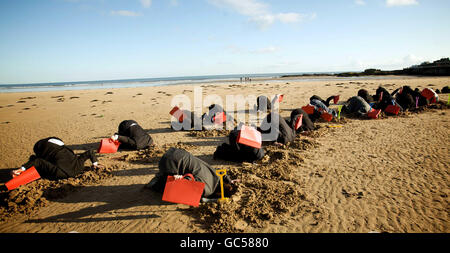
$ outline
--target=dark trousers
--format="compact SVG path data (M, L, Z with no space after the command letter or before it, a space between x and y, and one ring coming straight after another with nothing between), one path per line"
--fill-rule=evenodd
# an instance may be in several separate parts
M89 159L93 162L97 161L95 154L93 150L89 150L79 155L76 155L76 159L67 166L63 168L60 167L42 158L32 155L27 163L22 166L27 169L33 166L35 167L41 177L42 178L52 180L64 179L68 178L73 177L81 173L84 168L84 164L87 159Z

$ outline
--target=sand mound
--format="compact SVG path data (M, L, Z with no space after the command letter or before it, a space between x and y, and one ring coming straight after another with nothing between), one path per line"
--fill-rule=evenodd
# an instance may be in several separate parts
M247 231L249 226L256 228L262 228L270 224L281 224L285 218L291 215L302 217L308 215L314 220L316 225L321 219L321 211L310 201L307 198L300 188L299 182L294 176L294 171L300 167L303 161L300 151L317 147L320 145L314 141L304 137L297 137L295 141L285 146L269 146L265 147L266 153L265 157L260 161L256 163L243 163L239 168L229 168L228 175L232 178L239 178L241 181L237 192L229 201L209 204L202 204L198 209L189 209L204 227L211 232L238 232Z
M205 204L201 204L199 208L188 209L209 232L216 232L223 233L248 231L249 227L256 228L263 228L271 224L282 224L284 220L291 215L300 216L312 215L318 222L321 220L320 210L311 202L306 198L305 194L301 192L299 185L291 182L276 180L269 180L260 178L256 175L251 175L242 170L241 181L238 191L229 201ZM277 169L274 165L273 170Z
M132 152L123 156L116 158L118 160L127 162L142 163L142 164L157 163L166 152L172 147L186 150L187 151L192 150L195 146L179 142L175 144L165 144L161 146L154 145L147 149Z
M112 177L112 171L119 169L120 165L114 164L106 165L102 168L96 168L86 167L84 172L76 177L72 178L55 181L41 179L7 192L0 193L0 220L4 220L16 214L22 213L23 214L29 215L35 212L40 208L48 205L49 200L57 199L65 197L69 193L74 191L81 186L97 184L104 179Z
M188 136L193 137L218 137L227 136L229 135L231 131L227 130L223 130L211 129L213 130L201 131L190 131L188 134Z

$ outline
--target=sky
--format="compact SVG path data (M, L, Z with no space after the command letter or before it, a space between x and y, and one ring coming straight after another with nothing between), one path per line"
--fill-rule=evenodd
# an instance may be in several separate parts
M292 0L0 0L0 84L61 82L210 75L312 72L362 71L368 68L399 69L426 61L431 61L450 56L450 0L320 0L314 1Z

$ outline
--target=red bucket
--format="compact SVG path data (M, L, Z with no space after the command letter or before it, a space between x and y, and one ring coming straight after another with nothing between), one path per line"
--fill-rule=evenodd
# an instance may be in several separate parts
M237 138L237 142L241 144L256 148L261 148L262 144L262 138L261 133L254 128L243 125L240 130Z
M381 113L381 109L376 110L372 108L370 112L368 113L368 117L372 118L373 119L377 119L380 113Z
M309 115L314 114L315 107L311 105L306 105L308 106L303 106L301 109L307 113Z
M435 93L430 89L429 88L425 88L421 93L421 95L427 99L428 100L429 100L435 97Z
M338 95L336 96L334 96L333 99L334 104L337 104L340 98L340 96Z
M385 112L390 114L397 115L398 115L399 111L400 111L400 107L396 105L388 105L385 110Z
M218 125L223 124L225 121L226 123L226 116L225 112L219 112L221 113L217 113L213 118L214 123Z
M120 144L120 142L112 140L111 138L106 138L101 140L100 145L98 151L98 153L116 153Z
M187 176L191 178L191 180L187 180L183 178L181 179L175 179L174 176L168 176L167 179L163 195L161 200L173 203L184 204L192 206L197 207L199 206L200 200L204 190L205 183L201 182L195 180L192 174L186 174L185 177Z
M24 185L36 180L40 178L40 176L35 167L34 166L30 168L21 173L20 175L15 177L6 183L5 186L6 186L8 190L12 190L22 185Z
M184 118L184 114L182 110L179 107L175 106L169 113L176 118L177 118L179 122L183 122Z
M325 112L321 114L321 118L328 122L330 122L332 120L333 116L332 114Z
M278 94L278 101L281 102L283 101L284 95L285 94Z
M297 130L302 126L302 122L303 116L301 113L298 118L297 116L297 118L295 124L295 130Z

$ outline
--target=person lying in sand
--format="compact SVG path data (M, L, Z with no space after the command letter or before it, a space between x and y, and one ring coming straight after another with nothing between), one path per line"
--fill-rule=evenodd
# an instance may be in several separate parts
M153 139L136 121L132 120L123 120L119 125L118 129L118 133L117 133L110 138L115 141L117 140L121 143L120 148L123 149L139 150L149 148L153 143Z
M261 96L257 97L256 111L270 111L272 106L272 104L268 97L264 96Z
M366 89L361 89L359 90L358 91L357 96L358 96L364 99L367 103L371 103L374 102L374 99L369 93Z
M209 164L191 154L185 150L172 147L163 155L158 165L159 171L155 176L145 187L163 194L168 175L177 177L175 178L180 178L189 173L193 175L195 180L205 183L204 191L202 197L207 198L220 198L221 194L220 177L216 175L216 169L212 168ZM226 174L223 178L225 197L230 197L237 189L236 180L231 180Z
M366 118L368 113L371 111L371 107L366 101L366 100L359 96L354 96L347 100L344 104L342 108L341 112L350 116L354 116L364 118Z
M309 116L312 121L314 122L321 117L322 113L325 112L329 113L330 114L334 117L337 117L337 113L335 110L331 109L327 106L321 101L317 99L314 98L314 95L311 100L310 98L310 105L314 106L315 107L314 114L312 114Z
M22 165L20 169L12 171L12 176L18 176L20 173L33 166L35 167L41 178L52 180L64 179L74 177L83 172L85 160L90 159L94 167L99 167L98 161L94 150L89 150L77 156L71 149L66 146L62 140L56 137L49 137L38 141L33 148L35 155L31 156L28 162Z
M296 130L296 133L299 133L305 131L311 131L315 129L314 123L312 121L309 116L305 111L300 108L299 108L297 109L296 109L291 112L289 125L290 125L292 129L295 129L295 124L297 119L300 115L304 115L302 117L302 123L301 127Z
M294 141L296 134L295 130L286 122L286 120L277 113L271 111L266 117L261 124L261 125L257 130L261 132L263 137L262 140L264 144L273 144L277 145L284 144ZM271 127L272 118L274 119L278 118L278 124L275 129L270 129ZM273 130L275 131L275 136L268 136L267 134L271 133Z
M237 139L239 132L238 128L236 126L230 133L228 137L228 143L224 143L217 147L214 153L214 159L219 159L228 161L239 162L253 162L261 159L264 157L265 153L263 148L256 148L241 144L237 142Z
M320 97L316 95L312 95L314 96L310 97L310 101L313 100L318 100L322 103L327 107L331 106L330 105L330 101L335 99L336 96L331 96L328 98L326 99L328 100L324 100Z
M399 88L395 90L395 91L390 94L394 97L395 97L396 102L404 109L414 109L416 106L416 101L414 96L420 96L419 99L418 104L424 101L420 101L420 97L423 97L419 94L415 94L414 90L412 90L412 88L408 86L404 86L401 88ZM427 99L423 98L424 99L426 100Z
M208 112L204 113L202 116L202 126L204 130L207 130L212 128L215 126L222 126L224 129L227 121L236 123L236 122L230 114L227 114L223 107L217 104L213 104L208 107ZM218 117L217 119L215 118Z
M372 107L375 109L380 109L384 111L389 105L395 105L399 106L401 111L403 111L403 109L400 104L397 103L397 102L391 94L384 88L380 86L380 87L377 88L375 97L373 95L374 100L378 102Z

